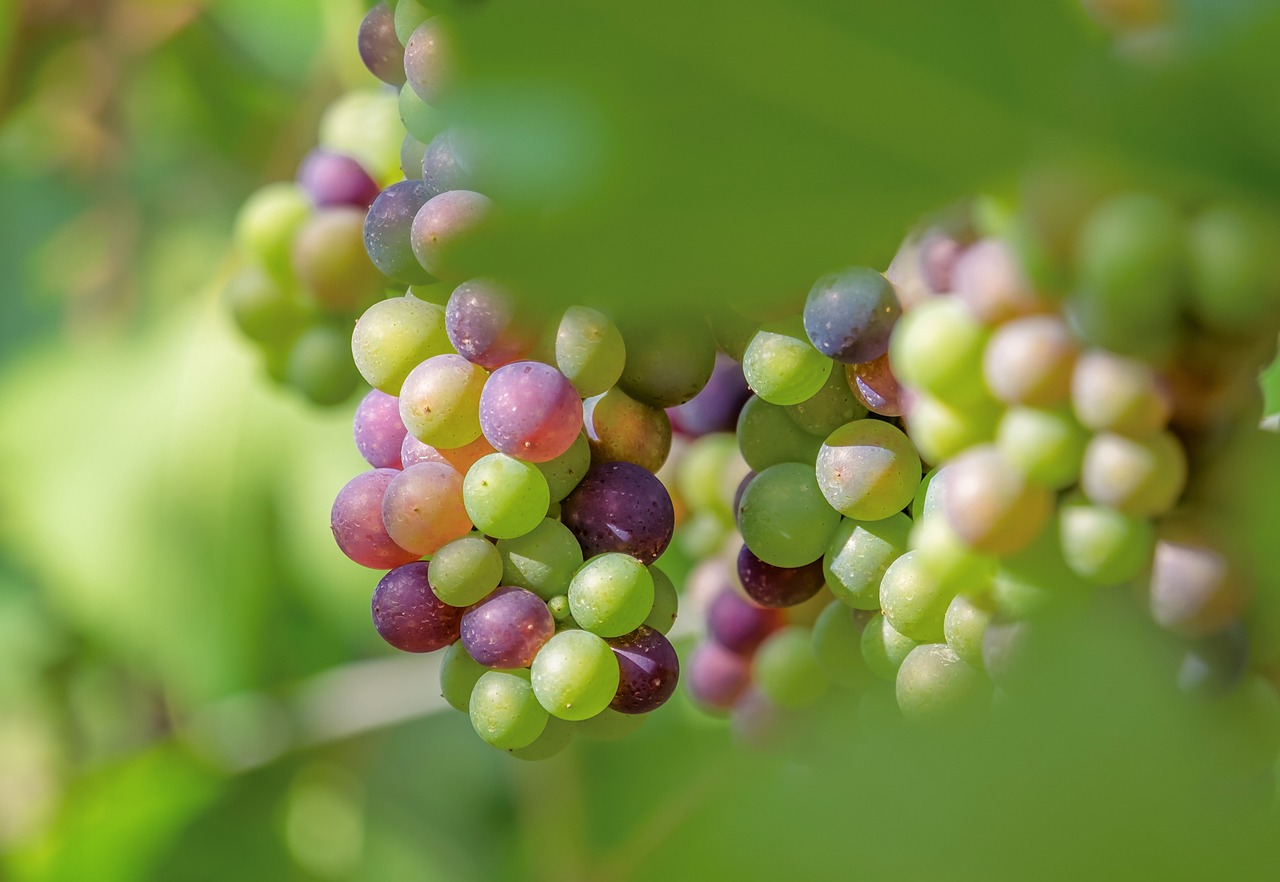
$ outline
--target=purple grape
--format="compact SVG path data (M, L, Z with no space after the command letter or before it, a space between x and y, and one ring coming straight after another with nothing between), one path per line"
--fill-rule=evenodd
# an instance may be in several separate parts
M370 9L362 21L358 33L358 49L361 59L368 70L381 81L393 86L402 86L405 82L404 50L395 32L393 11L385 2L381 2Z
M390 186L375 198L365 218L363 230L365 248L371 261L385 275L401 283L412 285L428 284L435 279L418 262L410 241L415 217L431 196L429 190L421 180L406 180Z
M846 366L846 376L850 387L856 397L869 411L884 416L896 417L905 414L905 403L900 385L893 374L887 353L871 361Z
M401 458L403 469L422 462L437 462L452 466L463 477L471 466L483 456L496 452L483 436L468 444L461 447L441 450L422 442L407 432L401 448Z
M454 39L443 16L435 16L426 20L416 28L405 43L404 68L409 85L422 101L433 106L437 105L447 93L455 75L455 54Z
M578 437L583 425L581 400L571 382L553 367L536 361L521 361L499 367L487 379L480 398L479 413L483 435L496 450L529 462L547 462L565 453Z
M375 469L358 475L349 481L337 495L331 511L331 529L340 550L356 563L374 569L388 570L417 560L421 555L402 549L389 536L382 519L382 502L387 486L402 472L392 469Z
M493 215L492 201L486 196L470 190L451 190L429 198L420 208L412 221L410 240L413 253L420 266L430 275L445 281L461 282L477 274L483 246L492 227ZM429 189L424 182L414 181L427 193Z
M435 195L454 190L474 190L475 177L472 167L473 159L464 145L465 141L454 129L447 129L435 137L426 147L421 162L421 177Z
M407 652L430 652L447 646L458 640L462 610L445 604L436 597L428 582L428 562L418 561L401 566L388 572L379 582L372 598L372 615L375 628L389 645Z
M501 587L484 599L468 608L461 616L461 640L469 655L477 662L488 667L513 669L529 667L540 649L555 632L555 621L546 603L532 592L516 587Z
M785 624L785 615L778 610L759 606L743 598L726 586L709 604L706 611L707 632L709 637L728 650L747 657L752 655L765 638Z
M936 294L947 293L953 291L953 275L955 266L966 247L956 239L940 231L933 231L926 235L920 243L918 254L920 275L929 290Z
M819 351L836 361L848 364L867 362L887 353L890 332L902 311L892 285L879 273L866 267L853 267L820 278L811 289L804 306L804 328L810 340Z
M344 205L367 209L378 196L380 191L378 184L356 160L348 156L319 148L311 151L300 164L296 180L317 207Z
M356 409L353 426L354 441L362 457L375 468L402 469L402 450L407 434L399 413L398 399L374 388L364 398Z
M471 362L491 370L525 357L536 345L537 331L525 321L517 319L515 304L510 294L493 281L474 278L456 287L446 305L445 326L450 341L459 354Z
M743 695L750 683L751 663L748 658L732 652L715 642L709 641L701 644L694 649L686 669L686 688L695 702L707 709L727 711L733 707Z
M740 411L751 394L743 373L741 365L722 353L718 353L711 377L701 391L686 403L667 409L673 429L682 434L694 437L717 431L731 432L735 430Z
M669 544L674 530L674 508L667 490L658 478L639 466L624 461L594 464L581 482L562 502L561 514L564 524L574 533L587 558L606 552L628 553L646 565L654 563Z
M745 544L738 553L738 576L743 588L754 601L762 606L777 607L794 606L798 603L803 603L818 592L825 580L822 570L822 557L801 567L776 567L757 558Z
M735 491L732 508L736 520L738 510L741 499L746 489L751 482L758 474L756 471L752 470L745 475L740 482Z
M676 652L669 641L658 631L642 624L634 632L607 640L617 659L620 671L619 687L610 705L613 709L625 714L638 714L650 712L664 704L674 692L679 678L679 661Z

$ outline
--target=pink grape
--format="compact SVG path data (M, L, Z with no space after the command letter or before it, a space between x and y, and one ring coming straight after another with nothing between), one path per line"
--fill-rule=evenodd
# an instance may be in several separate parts
M357 408L353 424L354 439L358 450L367 462L375 468L402 469L402 448L407 434L399 413L398 399L374 388L366 395Z
M408 652L430 652L447 646L458 640L462 610L443 603L434 593L429 584L427 562L418 561L393 569L382 578L374 592L371 605L374 624L377 631L392 647Z
M338 494L331 511L331 528L336 542L345 555L360 565L375 569L391 569L417 560L422 555L405 549L396 544L385 528L382 516L383 497L389 485L401 473L393 469L373 469L351 479Z
M499 367L488 377L480 397L480 424L484 436L497 451L531 462L547 462L565 453L576 439L583 425L581 400L572 384L555 368L536 361L521 361Z
M382 519L388 533L398 545L415 552L417 556L430 555L444 545L469 533L473 526L463 505L462 476L449 465L427 462L413 465L401 472L388 484L382 503Z

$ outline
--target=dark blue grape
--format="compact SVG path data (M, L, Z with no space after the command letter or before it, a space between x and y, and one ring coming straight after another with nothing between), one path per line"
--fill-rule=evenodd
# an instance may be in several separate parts
M679 659L668 639L655 629L642 625L634 631L620 637L607 640L619 664L620 674L619 687L609 707L622 713L633 714L647 713L663 705L673 694L679 680Z
M694 437L713 432L723 431L730 432L735 430L740 411L751 394L740 365L724 354L718 353L712 374L705 387L687 402L667 410L673 429L682 434Z
M462 609L446 605L436 597L428 582L428 562L417 561L390 570L380 581L372 598L372 616L376 630L392 647L410 652L428 652L445 647L458 640Z
M743 545L738 555L737 566L738 575L745 591L754 601L762 606L776 608L794 606L814 596L825 582L822 558L799 567L780 567L767 563L759 558Z
M421 180L407 180L391 185L373 201L364 222L364 243L369 257L376 267L389 277L404 284L417 285L427 284L435 280L418 262L411 245L411 233L415 216L430 197L430 191Z
M848 364L867 362L884 355L888 350L889 335L902 310L891 284L878 272L864 267L854 267L822 277L813 286L807 298L804 310L804 326L809 339L818 350L836 361Z
M578 540L587 558L606 552L620 552L632 555L647 565L655 562L669 544L674 530L674 510L670 496L659 479L638 465L624 462L606 462L592 466L582 481L562 503L562 519Z

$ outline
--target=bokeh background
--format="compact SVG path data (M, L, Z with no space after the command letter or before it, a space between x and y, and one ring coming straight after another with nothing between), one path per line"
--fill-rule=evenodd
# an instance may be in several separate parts
M240 201L262 183L291 178L328 102L347 88L374 85L353 50L360 0L0 0L0 878L18 880L387 880L723 878L1207 878L1273 878L1280 861L1272 779L1242 760L1255 747L1229 708L1187 709L1163 689L1162 650L1124 603L1105 603L1049 639L1030 709L997 725L940 733L853 724L841 710L797 719L766 748L738 748L726 724L699 714L680 696L624 743L581 743L549 763L522 764L479 742L462 716L441 710L430 660L396 656L369 627L370 576L333 548L325 520L335 491L362 466L350 440L350 406L321 412L274 385L224 313L217 292L231 270L230 229ZM539 279L570 299L603 276L617 283L601 296L671 305L801 290L829 266L864 261L882 266L916 217L981 189L1013 199L1034 164L1067 159L1146 186L1280 199L1280 8L1266 0L1193 0L1175 5L1176 30L1126 45L1073 2L790 3L650 0L640 4L532 3L495 30L485 63L514 87L500 107L536 105L548 83L591 81L611 142L608 199L564 220L555 241L535 241ZM539 116L491 114L537 141ZM521 167L537 181L539 153Z

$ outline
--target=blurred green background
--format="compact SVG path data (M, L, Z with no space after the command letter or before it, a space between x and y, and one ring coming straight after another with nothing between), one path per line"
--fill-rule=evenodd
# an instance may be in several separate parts
M439 710L432 660L397 656L369 627L371 576L333 548L325 520L335 491L362 466L350 439L349 408L321 413L273 386L218 304L236 207L257 185L291 177L326 103L347 87L374 85L353 51L359 0L3 0L0 16L0 878L19 880L351 880L831 878L1274 878L1280 832L1250 744L1166 694L1161 652L1125 604L1104 605L1062 629L1029 708L996 727L940 733L852 725L842 710L802 720L770 751L733 748L727 725L698 715L681 696L624 743L581 743L549 763L523 765L479 742L462 716ZM1069 158L1184 193L1243 193L1272 204L1280 195L1280 8L1264 0L1184 2L1174 39L1126 53L1072 2L685 3L651 2L511 4L476 25L499 108L517 106L548 83L589 83L606 132L618 137L607 200L558 217L511 254L521 270L567 300L612 276L617 301L652 294L658 303L766 299L799 290L834 264L883 263L918 215L981 189L1012 197L1031 163ZM1230 765L1238 788L1205 783Z

